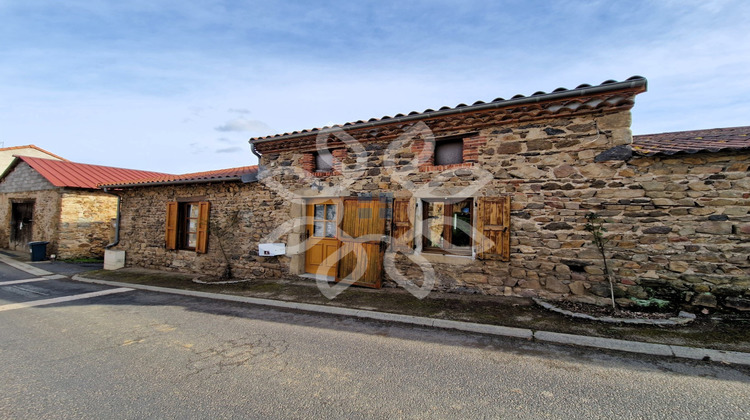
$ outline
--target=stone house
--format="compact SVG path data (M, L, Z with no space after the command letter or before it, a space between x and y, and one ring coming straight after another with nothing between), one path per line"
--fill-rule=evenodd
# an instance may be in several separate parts
M100 185L107 191L120 197L119 243L110 250L124 252L124 264L130 266L186 272L219 277L226 274L227 266L235 277L278 277L282 275L277 256L259 257L257 250L263 232L271 230L276 222L270 216L281 204L281 199L273 197L268 189L257 182L257 166L249 166L131 181L127 180Z
M610 81L524 96L430 110L252 139L251 147L260 160L259 181L269 192L264 219L274 220L276 229L259 229L263 241L286 243L286 258L277 258L275 271L373 287L398 285L413 291L428 289L496 295L532 296L604 304L611 300L601 258L585 228L587 214L595 212L606 219L608 261L617 283L616 295L622 305L658 297L689 309L720 307L745 310L750 308L749 195L747 135L718 130L734 140L716 140L718 147L705 137L701 145L679 133L633 138L630 128L635 96L646 90L646 79L636 76L622 82Z
M23 156L36 157L64 161L68 160L49 152L34 145L25 145L23 146L19 146L0 148L0 173L4 172L14 161L15 156Z
M117 198L98 189L96 185L103 182L156 176L160 173L77 163L64 160L24 156L16 156L0 177L0 247L26 251L29 241L48 241L47 254L56 254L58 258L101 257L107 244L111 242L114 230L113 223L117 210Z
M596 213L605 220L606 252L621 306L661 299L688 310L750 310L750 198L748 126L632 137L630 126L635 97L646 90L646 79L635 76L623 82L607 82L484 102L252 139L251 148L261 161L259 166L107 184L106 190L121 197L121 240L116 249L126 252L127 265L218 275L230 264L235 277L276 277L290 275L358 285L370 287L403 287L419 297L432 290L493 295L531 296L608 304L610 293L601 258L586 227L588 213ZM263 256L258 247L272 242L285 245L283 255Z

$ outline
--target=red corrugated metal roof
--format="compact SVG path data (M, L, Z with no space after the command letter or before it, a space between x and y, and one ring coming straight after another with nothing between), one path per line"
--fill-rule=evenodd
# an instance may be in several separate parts
M126 180L118 182L106 183L102 183L100 187L116 187L156 185L165 184L176 184L196 182L217 182L225 180L233 180L241 178L244 175L257 174L258 166L245 166L240 167L191 173L179 175L164 175L153 177Z
M24 161L56 187L68 187L97 189L99 184L107 183L120 182L127 180L170 175L157 172L127 169L55 160L22 156L15 156L20 160Z
M643 155L686 153L713 152L750 149L750 126L708 129L633 136L632 148L635 153Z

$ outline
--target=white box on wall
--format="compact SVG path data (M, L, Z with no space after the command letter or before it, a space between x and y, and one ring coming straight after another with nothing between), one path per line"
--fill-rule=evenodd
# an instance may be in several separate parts
M286 252L284 243L267 243L265 244L259 244L259 256L270 256L285 255Z

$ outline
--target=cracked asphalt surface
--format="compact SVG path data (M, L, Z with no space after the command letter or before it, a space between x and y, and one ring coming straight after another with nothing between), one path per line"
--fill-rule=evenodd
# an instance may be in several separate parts
M750 418L750 370L721 364L629 355L471 334L288 311L141 291L134 291L73 302L0 312L0 418L499 418ZM64 279L24 284L24 288L80 293L81 285ZM0 276L0 304L20 299L1 283L13 276Z

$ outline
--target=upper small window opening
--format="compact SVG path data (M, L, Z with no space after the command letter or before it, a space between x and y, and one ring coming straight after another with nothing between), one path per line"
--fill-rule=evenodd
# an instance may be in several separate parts
M315 152L315 172L331 172L333 169L333 159L332 154L328 151Z
M447 165L463 163L463 139L452 139L448 140L436 141L434 154L435 160L435 165Z

